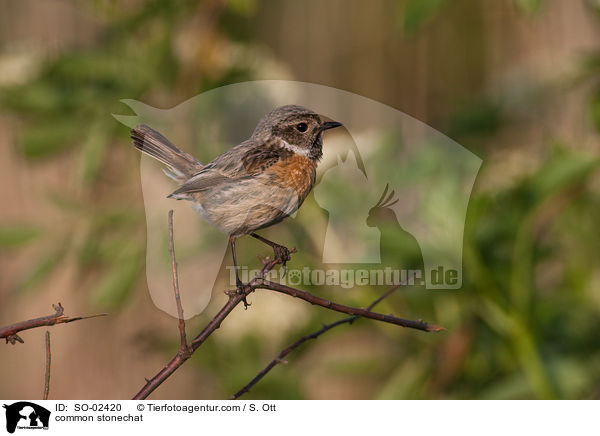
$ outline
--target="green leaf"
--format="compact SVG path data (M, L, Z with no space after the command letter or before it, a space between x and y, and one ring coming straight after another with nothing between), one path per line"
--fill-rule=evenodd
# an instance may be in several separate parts
M57 250L53 250L43 255L34 263L32 268L28 270L22 279L18 283L17 288L21 291L28 291L42 282L53 272L63 258L66 252L65 247L61 247Z
M144 260L143 251L136 248L124 250L105 274L91 293L94 302L104 308L115 307L126 301L134 287L140 275L143 265Z
M82 271L89 267L96 262L103 260L100 254L101 233L92 228L88 233L79 247L77 253L77 261Z
M596 131L600 132L600 90L598 90L593 98L590 103L589 108L590 117L594 127Z
M495 133L501 125L502 119L501 111L498 105L486 99L475 99L463 103L452 115L450 122L450 131L453 136L472 135L491 135Z
M12 225L4 225L0 226L0 247L5 248L14 248L26 244L39 236L41 232L40 228L25 224L14 224Z
M74 142L76 135L80 128L77 122L72 119L67 119L63 120L49 120L43 123L31 123L29 127L25 130L19 139L17 145L19 151L27 158L39 158L49 156L65 149Z
M588 5L590 6L597 15L597 17L600 17L600 0L587 0Z
M418 31L423 24L437 13L439 9L444 6L447 0L408 0L405 5L403 10L402 25L405 32L412 33Z
M91 128L86 139L82 145L79 166L79 181L87 186L93 183L98 177L109 136L111 132L108 129L102 122Z
M86 207L79 199L76 199L63 192L53 191L49 191L46 195L47 200L52 204L63 211L67 213L79 213L84 211Z
M59 88L52 83L46 80L40 80L31 82L21 86L10 87L2 90L1 97L2 104L5 109L29 115L35 114L44 115L52 114L64 109L66 97Z
M231 0L227 3L227 7L237 13L247 16L251 15L256 9L256 4L255 0Z
M594 156L559 149L544 165L534 177L530 181L530 187L535 198L539 200L543 198L547 195L584 179L594 170L600 165L600 159Z
M495 400L518 399L532 399L534 394L523 373L512 373L505 377L494 380L492 384L486 388L483 388L477 395L477 399L491 399Z
M515 5L525 12L531 14L538 13L545 2L545 0L514 0Z

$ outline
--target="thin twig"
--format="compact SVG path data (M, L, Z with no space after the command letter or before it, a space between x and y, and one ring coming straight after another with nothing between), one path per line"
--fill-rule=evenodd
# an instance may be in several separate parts
M288 363L284 359L289 353L304 343L310 340L315 339L327 331L342 324L350 323L361 317L357 316L351 316L339 320L333 323L324 325L318 330L310 334L303 336L285 348L270 362L260 371L259 371L255 377L236 393L229 398L232 400L237 399L244 394L250 391L251 388L255 385L277 365L281 363Z
M397 325L404 327L430 332L436 332L446 330L442 327L427 323L421 320L409 320L395 317L391 315L386 315L370 311L369 309L355 308L339 304L322 298L300 290L266 280L262 280L261 284L257 286L258 288L267 289L286 294L291 296L328 309L339 312L380 321Z
M356 315L346 317L332 323L323 325L320 329L301 337L285 348L262 369L257 374L254 378L238 391L229 398L232 400L237 399L249 391L253 387L277 365L281 363L288 363L284 359L287 355L307 341L316 339L328 331L340 325L347 324L351 324L361 316ZM372 310L376 305L389 296L402 286L407 282L403 282L389 289L370 304L366 310Z
M59 301L58 305L53 305L55 312L54 314L24 321L3 327L0 327L0 339L5 338L7 343L15 344L17 342L23 343L24 342L17 333L22 331L43 326L51 326L56 324L65 323L107 315L105 313L88 316L69 317L64 314L64 308Z
M180 296L178 279L177 264L175 255L173 231L173 210L170 210L168 214L169 242L169 246L172 268L172 275L173 285L179 321L180 343L180 352L185 353L189 353L189 348L187 343L185 322L184 320L183 309Z
M43 398L44 400L48 399L50 387L51 354L50 343L50 332L47 330L45 333L45 347L46 351L45 372L45 378Z

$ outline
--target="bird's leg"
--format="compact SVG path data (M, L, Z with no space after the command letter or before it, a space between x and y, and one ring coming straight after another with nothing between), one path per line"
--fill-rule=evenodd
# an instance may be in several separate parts
M243 300L244 306L246 310L250 303L248 303L244 294L244 286L242 282L239 277L237 262L235 244L235 237L230 235L229 239L231 247L232 253L233 262L235 271L237 292L244 295Z
M283 275L284 278L286 274L286 262L291 259L290 253L294 251L293 248L291 252L287 247L278 244L267 239L255 233L251 233L250 235L255 238L268 245L273 249L275 259L279 259L282 263Z

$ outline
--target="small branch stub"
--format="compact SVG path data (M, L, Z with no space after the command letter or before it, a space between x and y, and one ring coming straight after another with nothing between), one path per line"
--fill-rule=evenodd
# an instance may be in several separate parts
M45 333L45 347L46 353L45 370L43 399L46 400L48 399L50 386L50 376L51 360L50 337L50 332L47 330Z

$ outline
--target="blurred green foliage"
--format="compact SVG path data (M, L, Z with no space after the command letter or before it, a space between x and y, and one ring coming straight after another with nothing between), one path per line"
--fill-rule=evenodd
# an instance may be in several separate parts
M30 225L20 224L4 224L0 229L0 247L5 249L22 246L37 238L42 231L38 228Z
M545 0L514 0L514 3L520 8L524 11L528 13L532 13L539 12L541 8L545 2Z
M109 2L97 2L86 4L92 13L104 19L101 33L91 46L69 50L47 60L33 79L19 85L0 88L0 103L3 109L19 117L23 124L19 131L16 147L24 158L34 161L52 158L62 153L69 153L77 163L65 182L71 181L77 188L70 192L48 192L49 199L65 214L65 226L48 233L28 225L0 225L0 246L15 247L36 239L46 239L40 243L49 246L14 285L15 290L39 289L46 278L71 256L76 257L81 279L92 278L91 300L104 307L119 308L143 277L145 242L141 224L119 199L108 195L100 201L97 194L107 183L102 178L103 172L112 174L109 157L111 147L125 142L128 132L110 115L123 110L121 98L141 99L145 94L163 90L170 92L179 87L189 87L192 92L247 78L249 73L244 67L233 66L224 70L218 79L202 76L180 78L180 61L173 52L176 26L199 7L195 1L183 1L176 4L163 0L154 0L143 3L126 13ZM207 12L222 16L222 29L233 30L240 17L250 12L250 2L232 2L224 7L217 3L205 7ZM128 179L122 177L109 182L113 186Z
M403 7L401 9L401 21L403 30L409 33L414 33L429 19L435 15L449 1L445 0L408 0L408 1L401 3Z
M465 230L463 289L457 292L403 290L377 307L378 312L421 317L447 327L447 333L424 335L362 320L341 327L289 356L290 365L279 365L249 393L251 398L304 398L302 372L316 363L324 381L338 377L343 383L369 382L369 395L380 398L587 398L597 396L600 383L600 349L597 337L600 326L600 298L598 294L600 195L597 188L599 155L580 152L574 144L546 144L539 166L531 168L528 175L498 189L475 185ZM76 192L48 192L48 200L64 214L64 225L51 230L23 223L0 223L0 249L13 250L36 244L40 247L35 261L15 285L15 290L42 290L45 279L68 259L75 259L81 283L86 283L92 303L118 311L143 279L145 249L142 216L129 205L130 199L104 193L128 179L110 170L109 153L127 143L128 131L109 115L122 111L120 98L141 99L162 92L188 96L220 85L251 78L253 73L245 67L230 65L214 74L189 76L174 50L177 26L200 7L214 14L219 36L251 45L254 31L248 18L257 8L254 2L235 1L203 7L191 1L146 1L126 14L111 2L94 2L90 5L106 22L101 34L90 47L74 49L48 60L36 77L20 86L0 88L0 103L23 123L16 147L23 157L35 163L65 153L76 162L71 176ZM279 344L265 344L256 332L245 331L236 342L207 341L191 361L199 368L211 374L222 392L229 394L240 388L283 346L340 316L315 309L306 321L297 325ZM501 131L511 119L496 103L479 96L466 99L446 119L447 132L460 143L467 143L487 158L485 142ZM379 337L386 354L380 358L369 355L323 361L311 354L311 346L324 343L337 353L336 339L349 334L356 338L356 348L371 344L368 338ZM401 27L408 33L418 32L423 24L453 4L445 0L411 0L402 3ZM594 83L587 113L600 133L600 88L597 83L600 54L589 55L581 75ZM177 349L177 336L161 339L161 333L147 332L153 351L167 358ZM345 297L346 303L366 306L383 290L371 289ZM515 5L529 15L543 10L545 0L514 0ZM294 256L294 265L311 265L310 242ZM288 231L298 240L309 241L305 229L291 224ZM589 1L590 8L600 12L598 1ZM321 294L338 300L325 289L318 289ZM111 173L111 180L102 180L105 172ZM483 174L491 168L484 162ZM192 327L205 321L202 316Z

